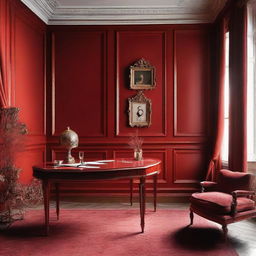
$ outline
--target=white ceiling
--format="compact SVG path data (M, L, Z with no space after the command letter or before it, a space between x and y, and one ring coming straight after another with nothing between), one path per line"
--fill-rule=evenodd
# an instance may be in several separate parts
M52 25L100 25L123 24L184 24L207 23L212 23L224 6L227 0L20 0L26 5L47 24Z

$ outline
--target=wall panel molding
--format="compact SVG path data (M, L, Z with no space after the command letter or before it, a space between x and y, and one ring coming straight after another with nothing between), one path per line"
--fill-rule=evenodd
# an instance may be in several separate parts
M156 67L156 88L153 90L145 90L144 95L152 100L152 125L144 130L143 136L152 137L163 137L167 136L167 82L166 80L167 64L166 50L167 46L167 32L163 31L117 31L116 34L116 102L116 117L115 124L116 122L115 135L118 137L125 137L130 136L133 129L124 130L124 126L128 126L128 106L125 100L122 96L126 88L130 91L126 90L127 98L136 96L137 90L129 90L129 67L141 58L145 58L146 60L159 58L160 60L158 64L159 68ZM133 55L135 57L128 56L125 61L125 65L120 61L121 55L121 48L120 44L124 42L131 46L130 40L122 40L120 36L125 35L130 37L134 37L133 45L138 44L137 48L141 47L141 53ZM160 39L159 47L161 47L161 52L157 57L152 49L151 54L147 53L147 44L141 44L140 41L145 40L150 42L149 38L152 37L151 39ZM156 122L156 118L161 124L161 128L153 128ZM157 112L159 109L159 102L161 102L161 113ZM156 63L151 61L151 66L156 66ZM159 91L161 88L161 98L159 95ZM156 100L156 96L158 100Z
M184 148L178 149L177 148L173 150L173 183L176 184L189 184L193 185L198 184L203 179L205 174L206 174L206 159L205 157L206 153L204 149L191 149L193 148L188 149Z
M11 42L12 70L11 76L12 76L11 96L13 105L20 108L19 116L22 122L23 122L28 126L29 135L36 136L46 135L46 34L45 27L33 16L17 4L14 4L11 14L12 26Z
M208 120L208 107L207 103L209 80L209 45L208 32L203 30L193 29L188 30L175 30L174 33L174 137L194 137L207 136Z
M46 160L46 149L45 145L35 145L31 146L31 145L26 147L24 152L19 152L17 155L16 164L15 162L16 167L20 169L21 171L19 179L21 183L30 183L33 178L33 173L32 166L36 165L40 165L44 163Z
M92 31L74 30L73 29L62 31L56 31L52 33L52 97L52 129L51 134L54 135L61 133L60 125L64 129L68 126L72 126L74 130L78 132L82 138L91 137L106 137L108 124L107 113L108 109L107 86L107 35L106 31ZM79 116L89 125L80 127L78 123ZM67 112L67 116L63 118L63 109ZM67 72L63 74L60 64ZM95 121L97 116L97 123L94 125L89 123ZM66 102L69 103L67 106L59 107ZM100 103L100 108L94 111L94 106L98 107ZM65 42L66 37L72 38ZM71 72L75 67L75 73ZM66 98L62 97L63 93ZM79 86L79 90L75 88ZM81 54L84 58L82 60Z
M72 150L72 155L75 159L78 163L79 162L78 153L80 151L84 151L85 157L85 161L98 160L102 160L107 159L107 154L108 154L107 150L99 149L91 149L80 147L79 149L77 148ZM55 147L50 149L51 151L51 157L52 161L56 159L63 160L67 154L67 150L66 150L62 147Z

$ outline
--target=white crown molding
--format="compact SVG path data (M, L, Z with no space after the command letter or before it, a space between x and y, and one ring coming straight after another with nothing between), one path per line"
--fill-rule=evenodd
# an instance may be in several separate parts
M220 0L207 0L202 7L189 5L163 6L115 6L111 7L107 6L61 6L57 0L20 0L27 6L48 25L107 25L152 24L184 24L207 23L213 22L218 14L225 4L226 1Z
M49 22L50 25L75 25L82 24L87 25L91 24L104 25L135 24L173 24L182 23L180 24L189 23L205 23L209 22L207 15L201 14L188 13L188 12L185 13L183 8L152 8L148 7L132 8L122 8L116 7L111 9L107 8L95 8L65 9L63 8L59 9L57 8L55 12L54 19L50 19Z
M47 24L48 24L50 19L54 14L54 8L57 7L53 5L53 1L37 0L19 0L22 2L33 12L42 20Z

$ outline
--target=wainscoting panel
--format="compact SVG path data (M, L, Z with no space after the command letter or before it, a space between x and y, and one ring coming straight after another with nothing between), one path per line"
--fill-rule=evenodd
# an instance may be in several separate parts
M176 184L190 184L192 185L197 184L205 178L206 168L206 158L205 151L200 149L174 149L173 152L173 182Z
M52 58L54 61L53 67L54 73L52 74L53 78L53 89L54 101L52 119L53 127L52 134L59 134L68 126L75 130L82 137L101 137L106 135L106 107L107 103L106 82L106 74L107 70L106 61L106 36L104 32L100 31L69 31L61 32L59 31L52 34L53 45L52 52Z
M174 35L174 113L174 136L207 136L208 112L209 105L207 101L209 86L209 35L206 31L198 30L175 30Z
M9 74L11 74L9 88L11 102L11 106L18 107L20 110L18 116L20 121L26 125L29 134L24 135L20 145L13 149L19 153L14 152L15 158L15 166L20 169L20 182L25 183L29 183L32 179L32 166L43 164L46 160L46 71L46 25L34 14L18 0L8 1L10 5L10 19L5 21L11 25L10 36L6 39L10 41L10 46L11 63L5 63L10 70ZM5 40L0 34L1 39Z
M144 31L137 31L133 32L129 31L127 32L117 32L117 43L116 54L117 58L116 62L117 76L117 95L116 101L117 113L116 132L117 136L129 136L135 129L129 126L128 109L128 98L134 97L139 92L136 90L132 90L129 88L130 84L129 75L130 69L128 68L141 58L143 58L156 68L156 88L152 90L144 90L143 92L147 98L151 99L152 105L152 123L150 127L140 129L144 136L166 136L167 131L166 126L167 99L166 98L166 81L165 77L166 73L166 33L163 31L152 31L148 32Z
M102 150L90 150L80 147L79 150L77 149L72 150L72 156L75 158L76 162L79 162L79 156L78 158L79 151L83 151L85 156L85 161L89 161L102 160L107 158L107 151ZM55 148L53 149L52 150L52 159L56 159L63 160L67 155L67 150L66 150L62 148Z
M40 145L36 146L35 145L33 146L27 146L23 152L18 153L16 163L17 168L21 169L20 176L20 181L23 183L28 183L31 181L33 172L32 167L32 166L36 165L40 165L44 163L46 161L45 152L45 147L44 145L38 146Z
M20 120L26 124L30 135L45 135L45 57L46 53L45 52L45 31L44 27L36 22L35 18L31 17L31 14L23 11L16 6L12 14L13 25L12 38L12 61L13 65L12 76L13 85L12 92L13 105L20 108L19 116Z

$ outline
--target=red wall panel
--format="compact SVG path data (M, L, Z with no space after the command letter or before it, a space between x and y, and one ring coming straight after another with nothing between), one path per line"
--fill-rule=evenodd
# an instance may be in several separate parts
M46 26L39 18L18 1L11 1L11 9L10 22L12 26L11 33L11 48L12 64L11 77L12 83L11 88L11 93L12 105L20 108L19 117L20 121L26 124L28 131L25 140L24 151L18 153L16 161L16 166L21 169L20 180L23 183L29 183L32 178L32 166L36 164L41 164L46 160L45 153L45 146L46 142L45 133L45 83L46 47L45 43L46 35Z
M30 135L40 135L44 134L44 125L45 119L44 115L45 103L45 92L44 80L45 72L45 36L44 32L28 19L26 17L19 15L18 11L17 9L14 17L13 46L13 76L14 86L13 91L14 101L14 105L20 108L20 119L27 125Z
M129 31L127 32L117 32L117 59L116 63L117 67L117 86L118 90L117 99L117 108L119 108L119 114L117 120L117 125L116 130L118 136L129 136L134 130L134 128L129 127L128 110L128 98L133 97L137 94L138 91L129 89L129 66L133 65L139 59L143 58L150 62L156 68L156 89L144 91L145 96L151 100L152 104L152 125L148 128L140 128L142 136L164 136L166 133L166 121L165 114L166 116L165 81L165 58L166 54L165 50L166 40L166 34L161 31L152 31L148 32L142 31L133 32Z
M18 154L16 162L16 166L21 170L20 175L20 179L21 183L23 183L28 184L31 180L33 175L32 174L32 165L40 165L44 163L45 161L45 146L36 146L32 147L27 147L26 151Z
M174 183L192 184L199 183L204 177L205 172L206 168L206 163L205 159L206 159L205 153L203 150L193 149L174 149L173 152L173 179Z
M207 31L197 30L176 30L174 38L174 52L175 82L174 80L175 97L174 101L175 105L175 119L174 126L175 136L205 136L207 132L207 98L209 70L209 35Z
M53 53L55 76L55 108L53 113L55 120L55 127L54 134L58 134L64 130L69 126L80 134L80 136L88 137L92 136L97 137L103 136L106 132L105 118L106 116L106 93L105 89L106 83L105 75L106 69L105 58L106 50L105 33L100 31L86 32L67 32L54 32L54 49Z

